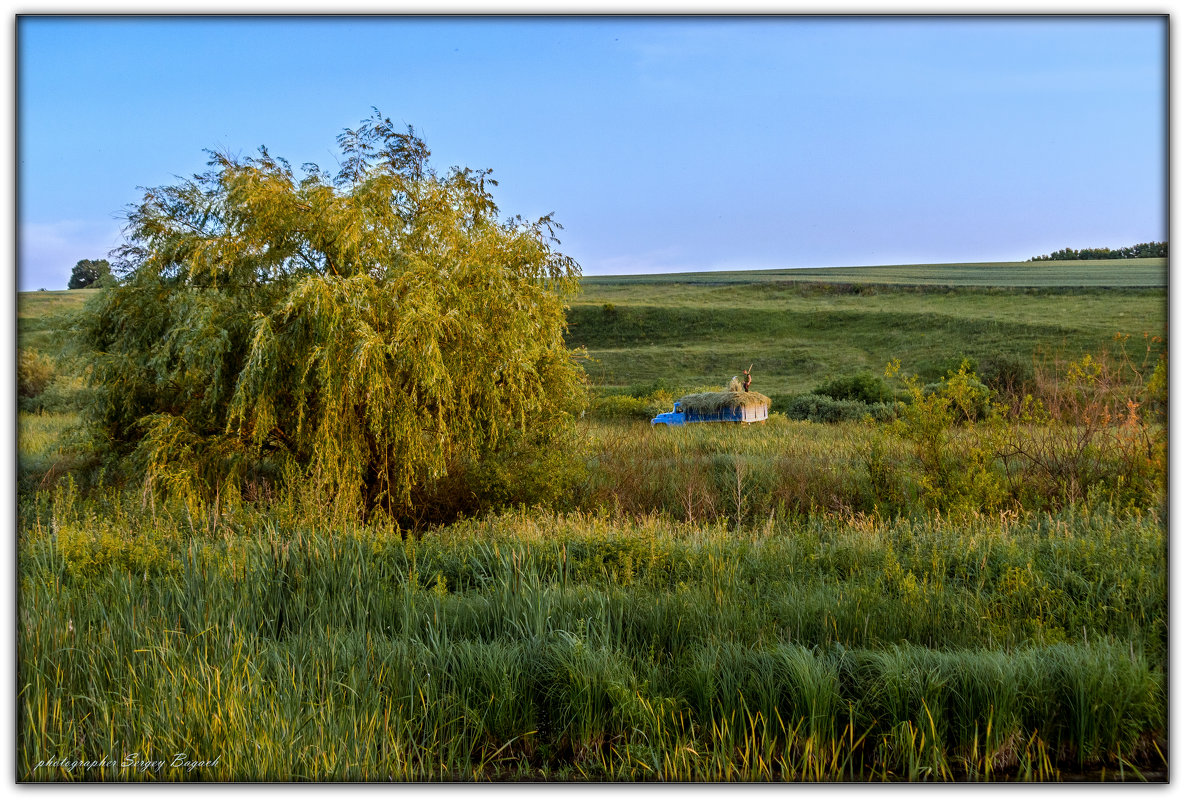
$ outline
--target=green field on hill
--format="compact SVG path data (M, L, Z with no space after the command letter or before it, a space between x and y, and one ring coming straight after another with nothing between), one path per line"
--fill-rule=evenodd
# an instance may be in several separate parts
M571 302L568 342L587 348L592 360L586 367L595 385L610 389L661 382L687 386L722 383L752 363L756 387L767 394L803 392L832 376L868 371L878 375L891 359L900 359L904 369L931 380L963 355L982 360L1003 356L1028 360L1040 351L1072 357L1114 348L1116 334L1129 335L1141 351L1145 333L1163 338L1168 325L1164 258L1115 262L907 266L583 278L581 295Z
M59 335L64 325L63 315L80 309L87 298L99 290L59 290L59 291L18 292L17 303L18 343L20 348L29 348L49 353L60 348Z
M587 348L591 360L584 365L595 387L610 391L659 383L687 387L722 384L752 363L756 388L773 396L804 392L834 376L868 372L879 374L891 359L900 359L904 369L931 381L965 355L982 361L1001 356L1029 360L1042 353L1072 357L1114 349L1117 333L1130 336L1129 349L1143 350L1143 334L1164 338L1167 331L1167 270L1165 258L1107 261L895 266L584 277L581 293L570 301L568 343ZM20 346L53 352L53 332L62 326L60 314L80 307L92 290L20 293L17 304Z
M1167 283L1167 258L1162 258L1032 262L998 262L837 267L673 273L656 275L585 277L584 284L591 288L599 284L662 283L726 284L733 283L806 283L817 282L925 286L969 286L1067 288L1090 287L1165 287Z

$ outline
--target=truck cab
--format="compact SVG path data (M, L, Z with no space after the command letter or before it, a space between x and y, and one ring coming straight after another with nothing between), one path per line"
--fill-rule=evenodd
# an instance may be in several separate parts
M652 426L657 425L668 425L679 426L683 425L687 422L685 413L681 409L680 403L676 401L671 412L664 413L660 414L651 420Z

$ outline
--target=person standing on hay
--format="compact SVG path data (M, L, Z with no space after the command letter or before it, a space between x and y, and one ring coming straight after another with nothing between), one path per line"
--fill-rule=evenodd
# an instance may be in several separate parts
M728 392L737 393L748 393L751 382L751 372L752 364L750 368L743 371L744 379L743 384L737 376L733 376L729 382L727 389Z

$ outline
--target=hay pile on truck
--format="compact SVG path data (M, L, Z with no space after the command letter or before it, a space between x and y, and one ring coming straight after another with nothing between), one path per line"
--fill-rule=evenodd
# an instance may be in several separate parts
M709 392L687 395L674 402L673 411L659 415L651 420L652 425L681 425L694 422L732 422L749 423L765 421L768 417L770 398L760 393L738 389L719 392Z

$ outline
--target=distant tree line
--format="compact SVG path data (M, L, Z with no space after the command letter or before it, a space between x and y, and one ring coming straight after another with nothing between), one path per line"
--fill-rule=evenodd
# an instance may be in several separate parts
M1028 261L1085 260L1116 259L1167 257L1168 253L1167 242L1149 242L1121 248L1115 250L1108 248L1090 248L1079 250L1066 248L1053 253L1032 258Z

